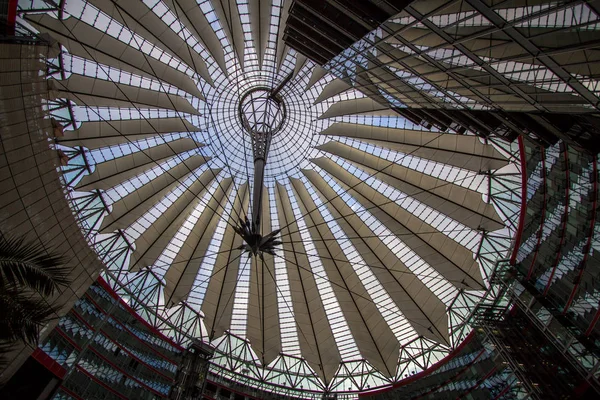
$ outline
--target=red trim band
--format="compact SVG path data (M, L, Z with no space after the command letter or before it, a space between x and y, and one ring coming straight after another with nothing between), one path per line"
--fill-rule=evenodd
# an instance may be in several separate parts
M427 369L416 374L406 378L399 382L394 384L394 385L365 392L359 393L359 398L366 397L392 390L396 388L404 386L414 381L429 375L447 363L451 360L473 339L476 333L473 330L463 341L460 345L456 347L453 351L444 358L431 366Z
M101 329L100 328L100 333L114 344L125 352L131 357L135 359L143 365L149 369L153 371L167 379L174 382L173 378L166 375L160 371L156 369L134 354L127 349L120 343L111 337L108 333ZM86 325L86 327L92 331L96 331L81 315L73 308L71 311L72 313L78 320ZM140 340L136 335L136 339L139 341ZM172 365L178 365L172 362L171 362Z
M125 400L129 400L127 398L104 382L95 377L94 375L90 373L82 367L78 365L77 364L76 368L87 376L93 381L102 386L118 397Z
M97 281L110 295L121 303L125 307L127 311L137 319L155 334L168 343L176 348L181 351L185 351L185 348L176 343L171 339L166 336L160 331L155 327L150 324L145 320L119 296L100 275L97 280Z
M530 280L533 273L533 271L539 250L543 233L543 229L545 224L546 214L547 188L546 157L545 152L546 151L542 150L542 157L541 161L542 165L543 191L543 197L542 204L543 202L541 217L540 225L537 236L537 241L533 258L526 278L528 280Z
M586 336L590 336L597 323L600 318L600 303L599 301L599 305L595 315L587 330L585 331L584 335Z
M77 400L84 400L84 399L80 397L76 394L70 390L63 386L60 386L59 390L61 390L68 394L70 396Z
M485 349L481 349L474 359L466 365L460 369L460 371L455 375L441 383L433 388L422 394L413 399L416 400L424 397L430 394L434 393L443 388L447 386L451 383L455 381L469 370L474 363L485 353Z
M81 347L65 332L58 326L57 325L55 329L57 333L58 333L76 349L76 350L81 351Z
M490 377L496 372L497 368L498 367L493 367L487 374L472 387L467 391L464 393L459 397L457 397L457 400L462 399L466 396L471 393L478 388Z
M570 175L569 166L568 149L567 145L563 145L564 152L565 172L566 178L565 187L565 209L563 213L563 218L561 230L561 237L559 245L553 265L551 273L543 292L543 296L547 295L551 285L558 266L560 262L560 258L562 254L562 249L564 245L567 229L566 231L569 212L570 188Z
M147 390L162 398L166 398L166 395L155 390L145 384L145 383L116 365L103 355L97 350L91 346L88 346L88 348L105 362L115 369L121 373L134 381Z
M15 35L16 20L18 0L9 0L8 2L6 28L7 28L6 33L10 35Z
M171 363L176 365L177 363L170 359L148 343L143 340L139 337L120 321L116 318L115 318L106 311L90 296L86 292L85 296L101 313L109 316L126 331L132 336L136 338L138 341L151 350L156 354L165 360Z
M36 348L31 356L57 377L62 380L66 374L66 369L56 361L40 348Z
M518 225L516 233L513 251L510 260L510 264L514 266L520 245L523 232L527 206L527 172L526 155L523 137L519 135L518 140L520 158L522 179L521 202L521 208Z
M579 287L580 282L584 272L587 261L589 257L590 249L594 234L594 229L596 221L596 217L598 194L598 182L597 155L595 155L593 159L593 178L594 176L593 185L593 206L587 243L584 248L586 251L583 259L576 283L573 288L568 300L562 312L563 315L566 314L572 303Z

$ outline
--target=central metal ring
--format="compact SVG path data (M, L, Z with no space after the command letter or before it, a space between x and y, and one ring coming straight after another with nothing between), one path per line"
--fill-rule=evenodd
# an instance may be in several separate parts
M239 117L246 132L250 134L255 133L270 133L274 135L282 128L286 115L286 111L285 104L278 95L273 96L271 89L264 87L259 87L246 92L241 99L238 111Z

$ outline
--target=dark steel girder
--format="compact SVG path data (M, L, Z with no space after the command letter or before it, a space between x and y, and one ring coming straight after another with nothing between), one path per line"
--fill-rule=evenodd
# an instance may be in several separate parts
M596 96L588 89L573 77L548 55L541 50L514 27L493 10L479 1L473 0L466 0L471 6L491 22L495 26L500 29L516 43L524 49L533 57L540 61L544 65L552 72L561 79L581 96L597 109L600 107L600 99Z
M483 60L464 45L460 43L455 43L453 38L424 16L410 6L407 6L404 10L417 20L418 20L426 27L439 36L447 42L452 43L454 47L499 81L503 83L505 87L510 90L516 95L520 97L541 111L548 111L547 109L538 103L516 85L515 85L508 79L489 65L489 63ZM474 90L471 86L459 81L469 89ZM452 76L456 78L454 73ZM495 14L494 12L488 9L490 11ZM482 15L487 16L482 13Z

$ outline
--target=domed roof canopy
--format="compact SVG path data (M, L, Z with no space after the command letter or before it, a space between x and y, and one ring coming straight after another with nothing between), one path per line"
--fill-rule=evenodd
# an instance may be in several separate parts
M273 391L353 392L393 383L442 359L471 331L467 321L477 303L496 294L490 292L489 278L496 261L508 255L519 211L521 175L518 145L491 137L485 140L471 133L418 125L366 95L286 45L282 37L291 2L278 0L199 1L185 0L68 0L61 10L24 15L29 25L57 40L62 45L56 73L49 78L51 101L59 102L72 123L56 143L71 159L63 172L69 198L85 232L107 267L105 276L129 304L146 319L182 345L198 337L215 345L213 372ZM428 96L443 98L413 75L405 80ZM461 10L445 10L432 17L460 18ZM369 79L385 88L385 76L374 70ZM411 24L402 13L393 24ZM424 41L415 45L421 48L440 45ZM475 19L465 28L485 24ZM424 28L412 25L408 35ZM398 64L389 66L402 77Z

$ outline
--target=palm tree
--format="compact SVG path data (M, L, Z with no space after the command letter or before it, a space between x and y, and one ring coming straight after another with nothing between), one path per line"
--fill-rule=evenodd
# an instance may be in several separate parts
M57 310L48 303L48 299L61 287L69 284L69 270L64 265L65 261L63 257L49 252L40 244L32 242L28 242L23 238L10 237L0 232L0 344L8 344L20 341L32 344L37 344L40 330L50 319Z

